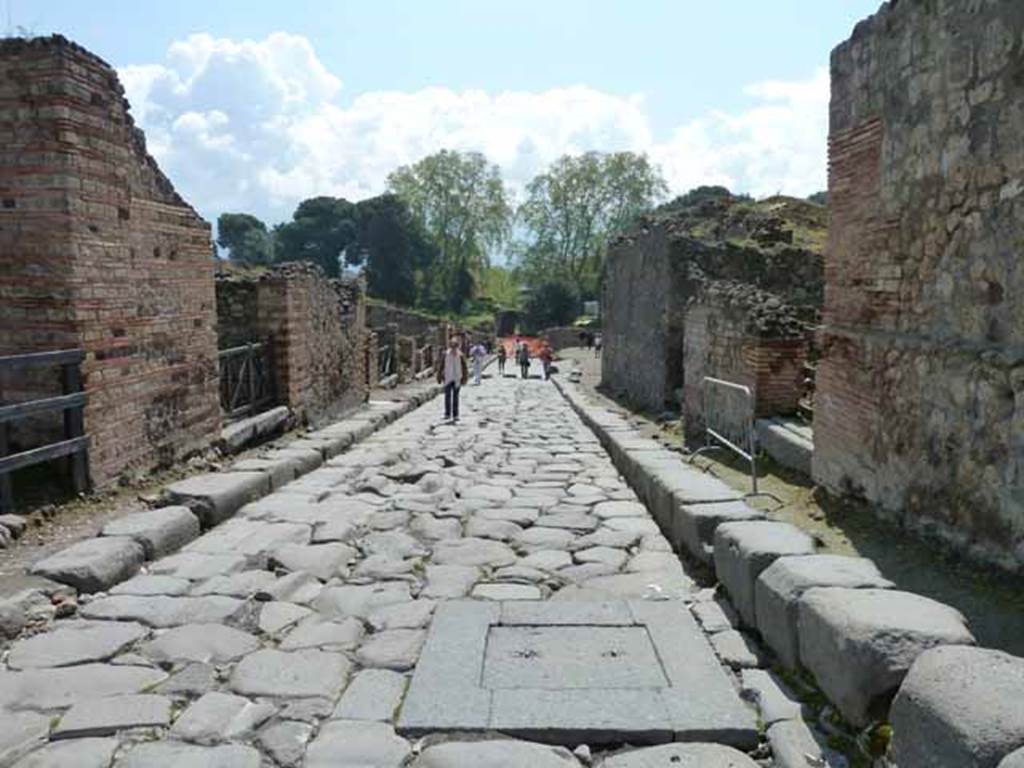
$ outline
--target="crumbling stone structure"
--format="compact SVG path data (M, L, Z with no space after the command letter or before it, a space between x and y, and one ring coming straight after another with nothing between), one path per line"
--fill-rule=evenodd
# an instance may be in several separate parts
M159 466L207 443L220 429L212 246L209 225L179 196L147 152L143 135L134 125L115 71L99 58L61 37L0 40L0 355L82 347L87 354L82 369L88 400L85 416L93 481L102 486L127 469ZM31 393L33 382L7 382L22 395Z
M651 412L682 408L687 433L694 434L703 426L702 380L705 375L754 384L759 415L791 413L802 389L802 364L822 300L823 270L820 243L824 242L825 212L819 205L788 198L774 198L756 203L723 196L675 208L671 203L643 220L637 228L614 241L608 251L604 297L602 383L613 394Z
M220 348L227 348L250 342L270 341L276 393L279 404L289 405L300 417L308 419L364 401L368 394L365 286L361 280L352 278L328 279L319 267L310 263L296 261L254 273L228 273L218 276L216 287Z
M1024 303L1024 50L1024 5L1014 0L969 3L904 1L885 5L832 54L829 195L833 215L827 251L823 348L817 383L814 468L815 479L832 491L857 494L916 526L945 534L956 543L1005 555L1016 545L1018 559L1024 560Z

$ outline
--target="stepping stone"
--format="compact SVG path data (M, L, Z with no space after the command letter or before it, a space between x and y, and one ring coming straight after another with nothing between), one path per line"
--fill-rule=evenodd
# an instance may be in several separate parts
M436 601L428 599L417 599L409 602L393 604L376 609L369 614L366 618L367 623L376 631L404 628L409 629L416 629L424 627L428 624L436 606Z
M182 552L163 558L151 564L148 568L152 574L173 576L177 578L199 581L244 570L248 563L247 558L241 555L231 554L210 555L192 552Z
M261 609L258 625L260 630L269 635L273 635L309 616L314 615L313 611L309 608L291 603L274 601L265 603Z
M890 588L894 585L882 576L873 562L867 559L829 555L808 555L800 557L784 557L777 560L760 574L755 585L755 610L758 628L766 644L774 650L783 664L792 669L799 667L798 606L800 597L811 587Z
M256 637L240 630L218 624L190 624L171 629L161 634L156 638L140 647L139 652L154 661L176 663L186 661L221 664L237 659L257 649L260 644Z
M199 519L185 506L171 506L148 511L130 514L107 523L102 530L102 536L112 537L123 536L134 540L142 546L147 559L151 559L171 553L198 537L200 533Z
M230 517L245 504L267 494L270 489L270 477L262 472L219 472L199 475L170 484L165 490L173 503L189 507L198 517L204 528L213 527Z
M118 595L92 601L79 609L84 618L124 621L135 621L154 627L170 627L198 623L223 623L238 614L246 606L243 601L223 596L185 597Z
M364 585L350 585L324 588L313 604L314 608L327 618L341 618L350 617L365 618L376 609L388 605L408 602L412 600L408 582L383 582L378 584Z
M890 713L894 734L891 753L899 765L935 768L952 768L962 766L997 766L1001 758L1024 744L1024 708L1020 705L1024 684L1024 659L994 650L955 645L924 650L913 663L895 698Z
M356 657L364 667L386 668L398 671L410 670L416 663L426 635L425 631L417 629L395 629L382 631L373 635L359 648Z
M403 674L386 669L364 669L357 674L345 690L332 716L333 719L385 721L392 720L404 694L408 680Z
M641 503L630 501L606 501L596 505L593 510L593 514L599 518L632 517L648 517L648 513L645 507Z
M938 645L973 645L974 641L961 614L950 607L919 595L893 590L816 587L805 592L799 603L798 628L801 661L814 676L819 686L844 717L854 726L867 726L879 713L888 713L889 700L920 653Z
M280 697L321 697L334 700L346 685L351 664L342 654L313 650L286 652L270 649L262 649L243 658L233 670L229 683L231 689L242 695Z
M505 604L469 601L450 601L439 606L399 717L398 732L411 738L441 730L498 731L526 739L572 745L705 739L751 749L758 739L753 712L744 704L688 611L678 602L615 601L596 604L543 602Z
M95 663L58 668L36 669L19 672L0 672L0 709L18 709L53 710L71 707L80 701L99 697L138 693L147 690L165 680L167 676L163 671L147 667L129 666Z
M471 594L473 598L499 601L512 600L538 600L543 598L543 594L540 588L534 585L530 585L510 583L488 583L476 585Z
M45 667L57 667L108 660L148 634L149 630L138 624L127 622L102 622L74 621L58 623L53 630L17 641L11 647L7 662L9 667L16 670Z
M193 587L189 580L168 576L143 574L134 577L113 587L109 592L112 595L156 595L179 596L187 593Z
M271 756L276 763L284 768L300 768L305 753L307 743L311 737L314 729L313 725L293 720L277 721L259 731L256 740L260 747Z
M219 692L210 692L191 704L177 720L169 733L169 737L196 744L211 745L221 742L236 740L246 737L275 713L275 707L267 702L255 703L246 698Z
M391 768L400 768L412 751L409 743L396 735L394 729L388 724L363 721L333 720L324 724L316 738L310 744L306 753L305 768Z
M145 558L143 547L131 538L110 536L83 540L32 565L30 572L73 587L80 593L88 593L104 591L134 575Z
M336 622L323 619L319 616L313 615L302 620L295 628L291 630L278 646L282 651L298 650L306 648L320 648L326 650L353 650L359 645L364 633L363 624L357 619L351 618Z
M262 759L259 751L251 747L239 745L222 745L214 747L206 747L171 741L143 743L131 748L116 764L116 768L207 768L260 768Z
M720 525L715 532L715 570L717 577L728 593L744 624L749 627L756 627L755 596L755 584L761 573L776 560L784 556L800 556L814 554L816 546L813 540L807 533L787 523L769 521L728 522Z
M484 566L497 567L514 564L517 558L514 552L505 544L487 539L471 538L464 538L456 540L442 541L437 543L434 548L432 559L434 563L468 566Z
M674 768L760 768L758 764L745 754L727 746L697 743L699 744L675 744L644 748L612 755L603 761L602 768L660 768L664 766Z
M245 599L262 592L277 580L274 574L265 570L249 570L225 576L215 576L196 585L190 592L191 596L218 595Z
M412 768L464 768L469 765L478 768L520 768L525 765L534 768L580 768L580 763L564 748L511 740L448 742L428 747L412 764Z
M121 730L139 727L165 727L170 725L172 703L170 698L151 694L141 694L104 697L80 700L63 716L51 734L51 739L104 736L111 735Z
M83 738L62 741L49 744L41 749L35 751L14 764L14 768L110 768L119 743L116 738ZM0 764L9 764L4 762L4 756L0 747Z
M17 713L0 710L0 765L10 765L37 746L41 745L47 740L51 725L49 716L25 712Z
M348 571L347 567L358 555L356 548L340 543L331 543L314 545L292 544L284 545L273 550L270 556L271 563L275 563L289 571L305 571L325 581L337 576L346 576Z

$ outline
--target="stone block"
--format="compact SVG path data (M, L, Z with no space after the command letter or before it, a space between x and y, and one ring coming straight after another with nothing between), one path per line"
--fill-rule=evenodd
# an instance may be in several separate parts
M270 477L261 472L222 472L202 474L170 484L165 491L173 503L189 507L198 517L204 528L209 528L229 518L245 504L267 494L270 489Z
M177 626L193 623L219 623L234 617L245 607L245 601L217 595L198 597L145 596L133 595L114 595L95 600L83 606L80 610L82 616L86 618L122 621L137 621L148 626L160 628Z
M46 741L50 730L50 716L28 712L11 712L0 710L0 765L13 765L18 759Z
M334 700L346 685L351 664L343 654L311 650L284 652L272 649L262 649L245 657L235 668L230 679L230 687L239 694L250 696L291 697L321 697Z
M730 747L713 744L698 744L672 744L626 751L610 756L601 763L601 768L660 768L670 766L674 768L755 768L759 765L745 754Z
M755 598L755 583L760 574L778 558L784 556L814 554L816 544L809 535L791 524L771 521L746 521L719 524L715 532L715 568L718 579L726 589L744 624L750 627L756 627Z
M765 519L765 514L741 501L724 502L699 504L684 504L678 505L673 515L669 530L670 542L677 551L681 551L705 565L714 566L714 535L717 528L721 523L761 520Z
M452 742L436 744L427 748L412 764L412 768L464 768L470 766L477 768L518 768L523 765L532 768L579 768L580 764L569 751L562 747L556 747L508 739L498 740Z
M891 700L913 662L921 652L939 645L972 645L974 641L961 614L948 606L915 594L892 590L817 587L806 591L799 601L798 618L799 653L802 663L814 676L820 687L846 719L856 726L864 726L876 717L885 718Z
M286 406L279 406L271 409L237 421L224 427L220 435L220 443L227 453L232 453L236 452L249 443L266 437L284 428L291 413Z
M139 693L163 681L167 675L160 670L144 667L96 663L49 669L32 669L21 672L10 672L0 671L0 711L14 709L52 710L70 707L81 701L93 698Z
M209 692L191 704L175 722L169 733L170 737L197 744L213 745L219 742L238 740L250 734L275 713L275 707L269 702L253 702L246 698L219 692Z
M163 696L150 694L137 694L88 699L78 702L63 716L52 732L51 738L57 739L104 736L111 735L121 730L140 727L165 727L171 723L171 699Z
M38 562L31 567L31 572L71 586L84 593L103 591L133 576L144 560L144 548L131 538L111 536L84 540Z
M53 630L21 639L11 646L7 662L11 669L24 669L66 666L108 660L148 634L149 630L134 622L108 622L68 621L58 623Z
M70 740L53 742L35 751L13 764L14 768L110 768L119 743L116 738L83 738ZM9 765L4 760L2 753L0 753L0 765Z
M326 723L320 730L316 738L310 743L306 753L305 768L363 768L370 765L379 768L400 768L412 752L411 745L404 739L396 735L393 727L384 723L361 721L334 720Z
M755 602L756 624L766 644L776 653L783 664L794 670L799 666L799 643L797 631L798 607L799 598L808 589L815 587L890 588L895 586L882 576L873 562L867 559L832 555L809 555L800 557L784 557L777 560L762 572L755 585Z
M999 762L997 768L1024 768L1024 746L1006 756L1004 759Z
M962 646L943 646L921 652L910 668L893 702L890 717L894 732L891 755L901 768L996 768L1004 756L1024 745L1024 659L999 651Z
M333 714L334 719L385 721L392 720L404 694L408 680L403 674L386 669L364 669L357 674L344 692Z
M262 759L259 751L252 747L240 745L221 745L213 747L207 747L172 741L143 743L132 747L118 760L117 768L217 768L261 768Z
M102 536L125 536L139 543L143 547L147 560L170 554L199 536L200 530L199 520L187 506L170 506L148 511L130 514L107 523L102 530Z

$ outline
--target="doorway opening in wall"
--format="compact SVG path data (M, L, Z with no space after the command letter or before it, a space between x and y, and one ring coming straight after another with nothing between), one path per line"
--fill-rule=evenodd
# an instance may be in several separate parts
M257 414L274 406L276 401L272 362L272 348L269 340L251 342L218 351L221 408L227 422Z

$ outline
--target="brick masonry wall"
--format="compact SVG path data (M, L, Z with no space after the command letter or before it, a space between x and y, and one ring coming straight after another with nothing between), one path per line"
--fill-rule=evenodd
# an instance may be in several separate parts
M1010 566L1024 562L1024 301L1024 260L1024 79L1024 4L1011 0L972 3L907 1L884 7L833 52L829 182L832 219L826 263L825 324L816 393L814 476L827 489L861 495L911 525Z
M93 480L103 486L125 470L158 467L206 444L219 430L212 250L209 226L182 200L146 152L144 138L134 126L115 71L97 57L59 37L0 41L0 353L41 351L65 347L83 347L88 354L82 370L89 401L85 415Z

